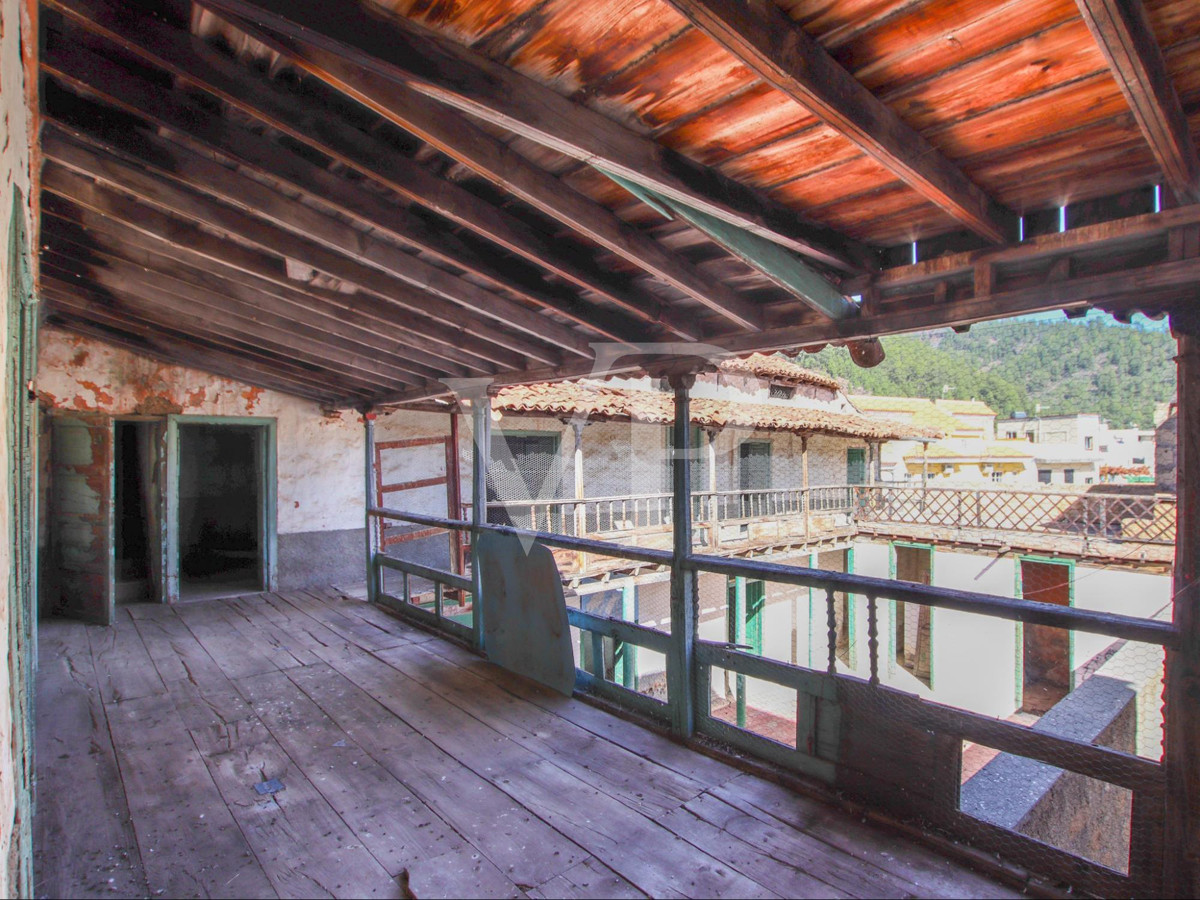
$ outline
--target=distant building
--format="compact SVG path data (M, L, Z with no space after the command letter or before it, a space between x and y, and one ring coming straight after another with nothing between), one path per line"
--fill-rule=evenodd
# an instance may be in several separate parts
M866 416L940 430L946 436L938 442L896 441L883 445L880 475L884 481L923 482L937 485L984 484L1030 484L1035 480L1034 455L1021 440L997 440L995 423L996 413L984 402L972 400L931 400L923 398L851 396L852 403Z
M1094 484L1103 481L1135 482L1152 480L1155 466L1154 431L1146 429L1113 429L1096 413L1028 417L1018 413L1012 417L998 421L995 426L1001 437L1008 440L1023 440L1034 445L1038 482L1044 484Z

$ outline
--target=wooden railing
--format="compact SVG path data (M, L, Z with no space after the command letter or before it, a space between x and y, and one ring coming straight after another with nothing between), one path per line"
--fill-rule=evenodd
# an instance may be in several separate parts
M674 581L704 573L811 589L827 624L828 658L823 668L801 666L756 655L735 644L699 639L694 609L657 627L572 609L569 623L587 635L592 650L589 670L577 669L576 689L672 725L686 739L697 733L805 775L841 793L908 819L918 819L951 836L1083 892L1104 895L1151 894L1160 890L1166 780L1162 763L1126 752L927 700L881 684L880 601L912 604L1076 632L1086 632L1167 649L1180 647L1180 632L1169 622L1001 596L752 560L637 547L569 535L466 522L376 507L370 517L480 535L487 530L526 538L557 549L619 557L670 570ZM964 740L1048 765L1130 792L1128 871L1115 870L963 812L959 804ZM770 683L795 692L794 734L781 742L715 715L712 687L717 671ZM397 613L464 638L469 632L444 616L438 587L435 603L409 594L410 576L466 592L475 581L374 553L371 558L372 596ZM862 679L838 670L836 606L847 594L866 599L868 677ZM605 664L607 648L644 647L666 657L665 696L656 696L621 682ZM403 596L384 591L381 581L384 571L404 572ZM469 603L476 642L485 634L478 605ZM1083 811L1081 827L1105 828L1104 819L1090 819Z
M987 489L880 484L874 485L834 485L800 488L693 492L690 500L694 526L708 530L710 547L723 544L721 526L788 518L795 527L788 533L818 534L831 524L886 523L948 527L960 530L996 530L1091 538L1104 541L1173 545L1175 538L1175 498L1144 494ZM665 493L588 498L489 502L489 523L576 536L619 536L623 533L671 529L671 494Z

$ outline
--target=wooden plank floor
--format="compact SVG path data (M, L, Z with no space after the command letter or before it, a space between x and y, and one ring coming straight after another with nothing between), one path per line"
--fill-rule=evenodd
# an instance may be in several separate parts
M582 702L554 695L449 643L404 625L360 601L326 589L176 605L122 607L116 627L105 629L59 620L41 622L37 739L36 892L38 896L303 897L796 897L1017 896L1013 892L886 831L695 752ZM284 790L260 796L253 787L274 778Z

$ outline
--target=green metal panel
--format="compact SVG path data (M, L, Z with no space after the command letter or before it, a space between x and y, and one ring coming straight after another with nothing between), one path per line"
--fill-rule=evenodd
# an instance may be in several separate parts
M165 461L166 473L166 545L161 592L163 602L172 603L179 601L179 571L180 567L179 522L180 426L197 425L257 427L259 431L256 454L261 477L260 506L259 514L260 584L262 591L277 590L277 419L266 417L213 416L203 415L170 415L167 420Z
M831 283L793 252L772 241L596 166L596 169L668 218L679 217L700 230L733 254L766 275L782 287L798 296L810 306L835 319L846 318L856 313L856 306L835 289Z

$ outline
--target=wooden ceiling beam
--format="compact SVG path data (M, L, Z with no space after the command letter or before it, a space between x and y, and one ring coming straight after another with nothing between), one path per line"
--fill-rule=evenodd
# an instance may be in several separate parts
M260 296L265 300L276 298L285 305L279 308L296 311L300 319L399 360L411 371L424 377L464 377L491 374L497 371L495 366L476 362L462 353L439 356L409 345L423 340L405 328L401 339L391 334L398 329L387 320L374 317L362 309L371 298L367 295L348 296L337 292L327 292L320 296L290 289L213 261L184 247L167 243L52 194L43 193L43 216L77 243L84 243L83 238L98 249L152 268L156 259L177 267L197 284L216 291L251 292L248 296Z
M998 244L1016 237L1016 215L998 205L933 146L857 80L771 0L668 0L672 6L703 32L774 87L806 108L909 186L975 232Z
M399 83L380 76L319 47L299 43L249 26L253 35L289 57L304 70L440 150L509 193L655 277L675 287L740 329L761 330L764 321L761 307L719 282L714 280L640 230L622 221L614 213L516 152L463 115Z
M118 228L129 228L182 254L183 261L199 260L208 268L224 267L273 285L273 291L301 292L344 314L359 313L383 335L398 331L411 336L436 367L446 360L455 361L475 373L488 374L498 370L493 361L497 348L479 341L457 328L430 321L369 292L347 294L298 281L288 275L285 260L212 234L184 220L174 218L62 167L46 167L43 174L43 192L43 210L87 228L97 227L97 220Z
M399 306L442 323L457 324L473 336L496 345L495 361L509 368L522 368L530 358L551 365L559 364L562 357L544 347L467 314L464 309L418 289L375 268L239 210L178 186L69 136L51 122L44 123L42 135L42 149L46 159L133 194L145 202L176 215L197 221L272 253L280 255L384 297Z
M342 347L332 341L322 342L297 323L288 324L245 305L195 287L161 274L60 242L47 235L51 247L41 253L41 266L48 276L54 274L63 285L75 282L88 286L94 293L110 296L141 315L188 326L196 334L225 335L244 345L252 345L277 354L291 353L296 360L337 372L343 380L367 390L389 384L415 385L424 381L407 373L398 373L369 355Z
M323 0L199 0L200 4L236 22L240 19L266 28L287 39L326 50L383 77L402 82L435 99L567 155L596 165L844 271L866 271L876 266L875 253L832 229L804 220L800 215L757 191L697 163L560 94L529 77L503 66L397 15L378 16L359 4L339 6L335 13Z
M186 94L158 87L83 46L53 42L39 58L42 71L121 110L168 129L225 158L304 194L328 207L417 250L429 253L446 263L459 267L523 298L555 312L609 340L643 340L646 326L629 316L586 304L570 291L547 284L540 272L514 273L512 264L505 270L479 255L448 231L435 229L420 217L384 197L303 158L284 147L203 108Z
M1168 185L1179 199L1185 201L1200 201L1200 159L1190 133L1188 121L1167 70L1162 51L1154 35L1141 0L1076 0L1080 13L1108 62L1110 69L1161 169Z
M457 318L487 319L476 324L487 339L503 343L496 327L518 330L528 337L516 338L506 346L543 363L553 363L561 355L531 342L529 338L589 359L593 352L585 337L533 310L469 282L274 189L147 130L127 126L106 129L98 116L81 116L78 121L66 122L47 114L65 132L70 131L109 152L116 151L152 172L217 201L249 210L256 217L318 246L327 261L332 253L352 264L369 267L429 296L423 303L430 316L439 307ZM51 132L50 145L62 147L57 135ZM332 275L324 266L313 266Z
M256 323L271 324L285 332L292 328L299 335L315 341L316 347L329 346L373 355L382 373L394 373L407 380L417 381L447 377L468 377L472 373L463 367L446 365L442 370L414 363L406 357L406 347L372 329L356 327L316 301L302 303L262 290L243 281L223 278L214 271L196 268L161 250L169 250L164 246L150 247L149 240L130 229L108 224L84 232L70 222L47 213L43 219L44 245L69 255L95 260L99 264L110 259L164 276L229 299L229 308L250 315ZM63 244L75 245L77 251L66 249Z
M367 405L367 395L339 394L330 388L328 381L322 383L284 375L270 367L260 365L241 356L209 347L203 341L194 341L183 334L160 328L141 327L136 334L130 331L128 320L117 316L80 313L77 305L80 301L73 295L59 295L55 290L47 290L43 296L43 308L47 324L107 343L138 355L167 363L196 369L231 380L277 391L311 401L327 408Z
M99 36L153 66L197 86L231 106L381 184L403 197L469 230L562 279L594 293L644 321L661 324L688 341L701 337L695 322L677 322L657 298L578 251L533 228L505 210L438 176L397 153L392 146L340 121L318 105L257 74L193 36L129 6L109 3L104 0L43 0L46 4L86 31Z
M299 360L284 349L280 350L216 333L202 321L198 327L192 317L181 317L127 296L115 296L109 291L48 265L42 280L45 295L61 305L70 305L77 316L110 327L119 327L127 332L148 339L158 337L195 342L236 356L257 368L257 372L268 371L313 389L321 385L335 396L351 393L365 398L378 389L344 377L328 364L321 366Z

